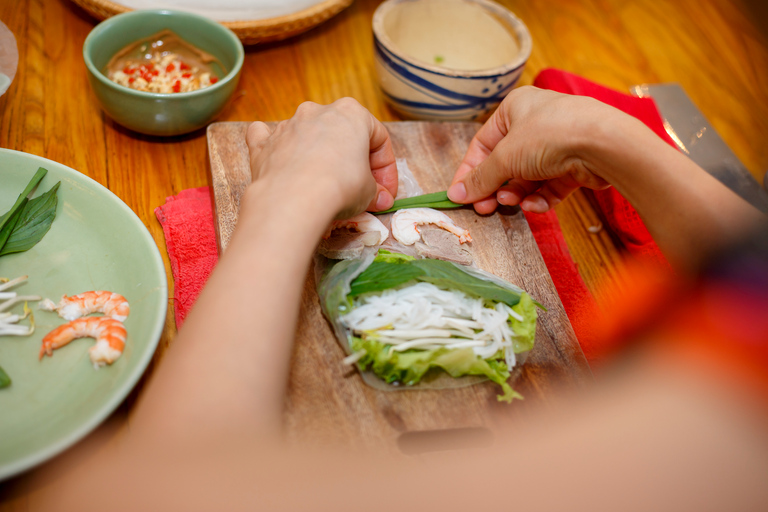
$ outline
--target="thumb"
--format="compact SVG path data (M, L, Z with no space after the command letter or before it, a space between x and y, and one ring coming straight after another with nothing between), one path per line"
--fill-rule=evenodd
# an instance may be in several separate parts
M515 177L505 155L503 144L499 144L488 156L474 168L459 177L455 181L448 190L448 198L454 202L467 204L477 202L490 196L508 180Z

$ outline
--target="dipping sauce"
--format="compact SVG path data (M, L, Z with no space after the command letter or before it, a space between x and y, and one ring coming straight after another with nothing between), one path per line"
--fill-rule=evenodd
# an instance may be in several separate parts
M141 91L157 93L176 93L193 91L214 85L219 79L212 66L217 66L225 73L222 64L213 56L197 48L169 30L164 30L150 37L127 46L114 55L107 64L104 73L109 79L120 85Z
M495 16L481 5L470 1L420 0L399 2L392 7L383 20L383 29L395 46L403 52L425 63L463 71L485 70L503 66L514 60L520 51L518 42L511 27Z

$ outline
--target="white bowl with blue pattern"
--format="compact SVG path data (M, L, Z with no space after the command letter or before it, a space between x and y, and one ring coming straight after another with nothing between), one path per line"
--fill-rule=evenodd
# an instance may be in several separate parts
M497 106L520 78L532 47L531 37L526 26L511 12L497 3L486 0L387 0L378 7L373 18L375 65L383 95L393 108L405 118L448 121L462 121L482 119Z

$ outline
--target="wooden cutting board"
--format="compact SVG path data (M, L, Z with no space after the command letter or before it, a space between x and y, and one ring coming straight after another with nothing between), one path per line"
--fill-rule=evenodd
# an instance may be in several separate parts
M525 401L515 401L510 405L497 402L498 386L488 382L465 388L442 390L380 391L367 386L356 371L342 365L343 352L321 312L314 278L310 270L304 287L285 410L285 424L288 438L326 442L340 442L360 448L385 448L393 451L413 434L399 438L403 433L445 429L485 428L509 432L523 411L552 397L556 386L580 387L591 379L591 374L523 213L516 209L481 217L471 209L446 212L460 225L469 229L473 238L473 256L478 266L524 288L549 310L540 313L535 346L513 387L525 396ZM387 124L397 158L405 158L425 193L445 190L471 139L480 126L476 123L399 122ZM217 235L220 250L225 250L237 220L240 196L251 181L245 135L248 123L227 122L210 124L207 133L210 165L214 194Z

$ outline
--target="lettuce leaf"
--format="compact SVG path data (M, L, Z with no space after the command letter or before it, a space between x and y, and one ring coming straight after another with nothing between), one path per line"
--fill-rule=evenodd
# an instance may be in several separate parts
M536 305L532 298L526 293L522 293L519 304L512 306L512 310L524 317L522 322L510 316L509 320L511 328L518 335L513 340L513 350L515 354L532 350L534 345L537 317Z
M371 339L351 337L351 348L353 352L366 351L358 361L361 370L370 369L378 376L389 383L400 383L406 385L417 384L430 369L440 368L455 378L467 375L481 375L500 385L503 393L497 397L499 401L510 402L515 398L522 399L521 395L512 389L507 380L510 374L504 362L497 360L485 360L474 354L472 348L460 349L408 350L402 352L390 351L390 346Z

